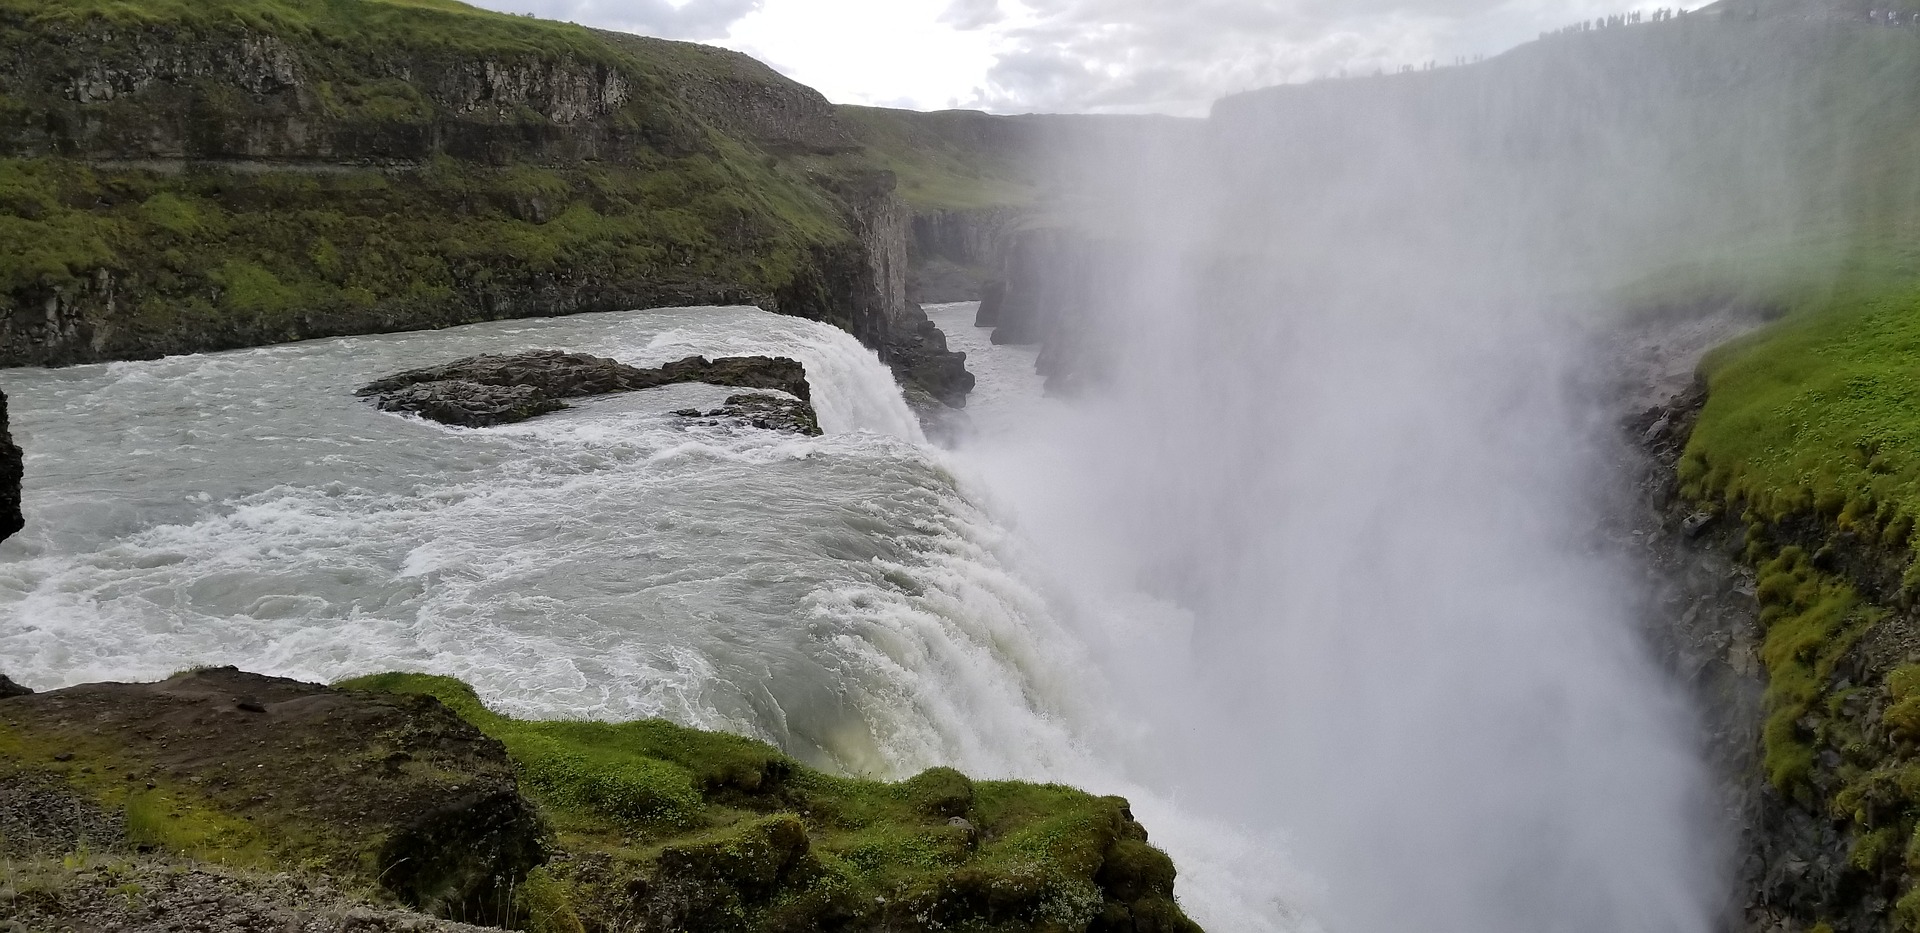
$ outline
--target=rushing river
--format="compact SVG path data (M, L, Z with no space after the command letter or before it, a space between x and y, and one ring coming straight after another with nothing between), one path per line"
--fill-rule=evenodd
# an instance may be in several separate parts
M26 531L0 547L0 668L32 687L156 678L193 665L222 664L321 682L388 669L422 670L464 677L495 707L523 717L654 718L759 736L822 768L890 778L946 763L983 775L1058 780L1132 796L1144 820L1182 865L1182 901L1211 930L1309 928L1289 907L1298 888L1273 845L1209 823L1153 790L1152 743L1114 704L1102 669L1013 522L994 484L1014 480L998 456L1057 413L1041 395L1030 350L991 347L970 327L973 305L932 309L982 381L972 406L973 432L957 453L929 447L883 364L843 331L741 307L640 311L329 340L154 361L4 373L16 438L26 451ZM685 385L583 401L571 410L514 426L472 432L379 412L352 395L356 386L393 371L478 353L561 347L650 366L691 355L790 355L806 364L825 437L686 423L671 411L719 402L729 390Z

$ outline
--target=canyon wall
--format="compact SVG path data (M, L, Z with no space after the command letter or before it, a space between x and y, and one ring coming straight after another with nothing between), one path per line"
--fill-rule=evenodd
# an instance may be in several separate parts
M55 365L229 348L303 338L650 306L747 303L844 326L934 395L958 404L967 390L963 362L906 302L904 254L910 226L889 171L875 167L827 100L738 53L475 11L376 3L324 8L302 23L258 5L227 2L201 13L121 19L39 4L0 3L0 274L0 365Z

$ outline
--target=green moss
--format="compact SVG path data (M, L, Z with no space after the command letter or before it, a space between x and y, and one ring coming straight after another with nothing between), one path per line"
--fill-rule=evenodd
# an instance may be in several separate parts
M1173 865L1129 818L1126 801L1051 785L974 781L942 767L896 784L846 778L808 769L761 742L651 721L620 723L518 721L491 711L459 680L415 674L385 674L343 682L342 688L432 695L506 746L527 789L557 829L559 857L520 902L531 917L536 901L547 915L576 918L590 930L632 922L636 890L678 907L669 925L756 930L811 929L852 916L911 916L916 924L981 930L1082 929L1105 912L1156 918L1159 930L1193 930L1172 899Z
M29 772L51 774L81 793L102 810L124 814L128 842L199 861L251 869L283 870L327 863L331 854L328 841L295 824L279 820L265 810L253 821L235 816L199 788L171 781L166 775L147 772L122 757L113 742L105 738L68 735L55 738L31 736L0 724L0 781L19 779ZM137 771L142 773L138 781L129 778Z
M1804 721L1814 712L1837 662L1846 654L1859 634L1880 618L1878 612L1863 604L1849 585L1818 572L1802 550L1791 546L1760 567L1758 593L1765 636L1759 653L1769 672L1766 699L1767 717L1763 730L1764 763L1770 781L1784 791L1804 791L1814 764L1817 727L1809 728Z

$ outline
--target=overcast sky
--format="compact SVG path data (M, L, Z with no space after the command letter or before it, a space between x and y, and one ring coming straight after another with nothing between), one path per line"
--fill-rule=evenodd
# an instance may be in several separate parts
M1006 112L1152 112L1199 115L1218 97L1252 88L1331 75L1503 51L1546 30L1598 15L1662 6L1630 0L476 0L481 6L643 34L723 45L745 51L839 102L931 109L959 107Z

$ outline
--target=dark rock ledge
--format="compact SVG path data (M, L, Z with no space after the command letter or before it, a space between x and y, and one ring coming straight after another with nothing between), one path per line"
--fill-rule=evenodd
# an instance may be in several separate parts
M513 423L565 408L565 399L639 390L680 383L697 383L785 392L799 400L780 405L793 416L780 421L779 429L818 434L817 419L810 404L811 393L803 365L792 359L773 357L689 358L646 370L606 358L555 350L538 350L508 355L483 355L388 376L362 387L356 394L370 398L381 410L415 414L445 424L477 428ZM735 396L721 412L740 407ZM751 415L725 414L753 421ZM756 412L766 408L765 403L756 403Z

